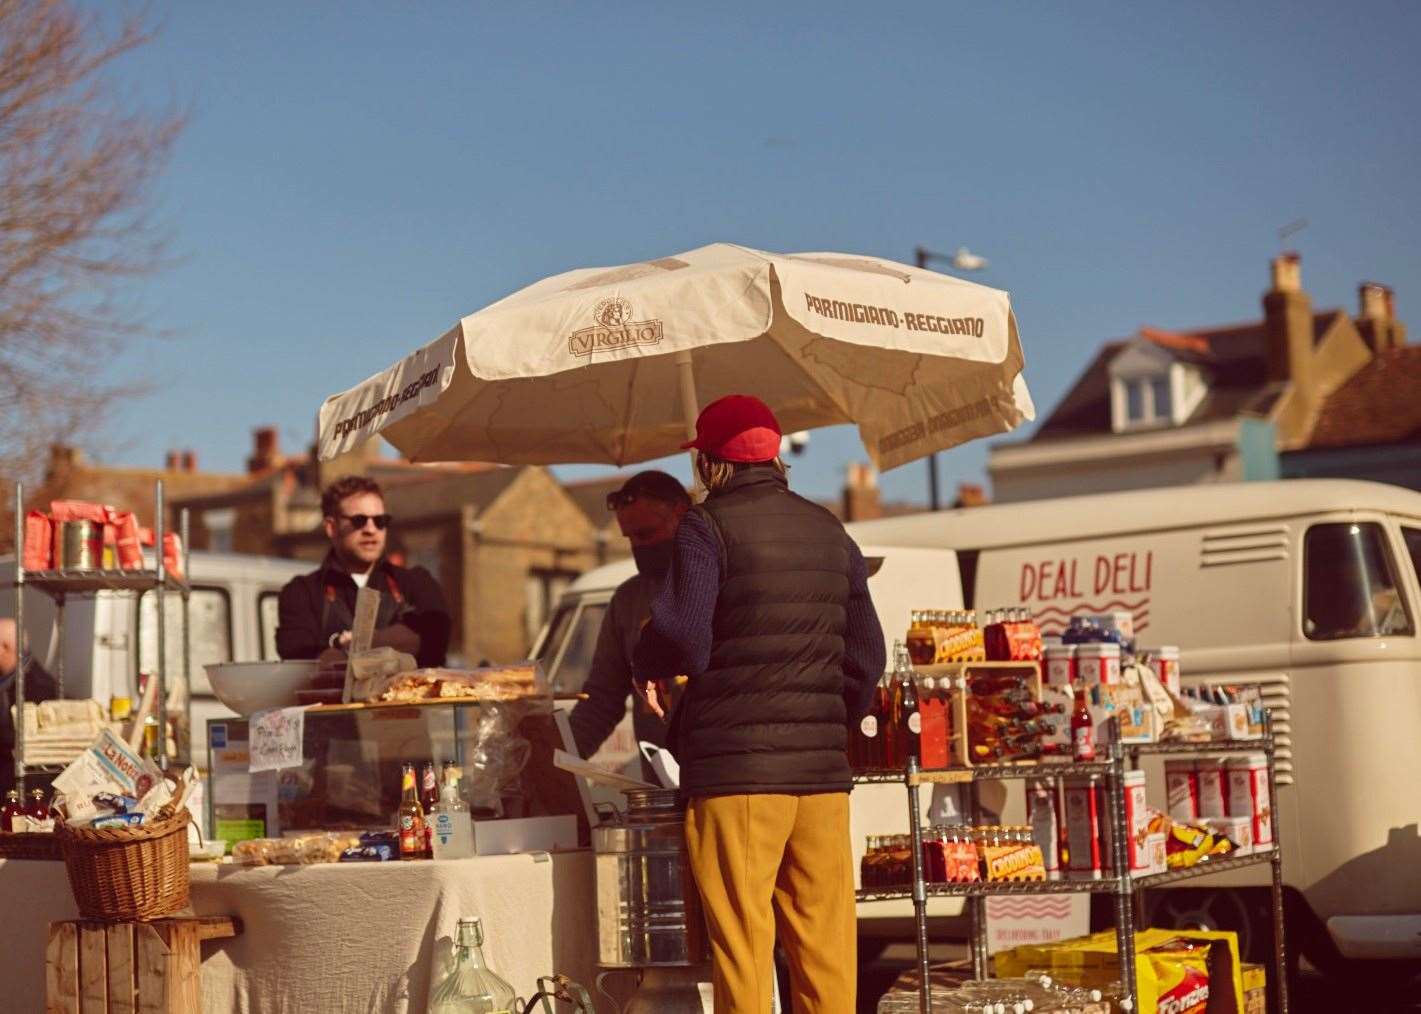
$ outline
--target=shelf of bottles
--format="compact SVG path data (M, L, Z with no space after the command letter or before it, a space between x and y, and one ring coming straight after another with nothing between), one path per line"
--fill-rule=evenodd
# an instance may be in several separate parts
M934 897L968 898L973 928L970 942L976 978L987 978L985 898L997 895L1104 893L1114 897L1123 994L1136 1003L1134 893L1138 890L1269 863L1273 874L1274 976L1278 985L1279 1011L1288 1014L1280 846L1275 831L1273 844L1244 855L1212 858L1194 865L1152 874L1131 873L1125 776L1142 754L1210 755L1245 752L1265 754L1274 830L1279 827L1271 717L1265 714L1263 739L1237 741L1121 743L1118 723L1111 720L1108 748L1095 749L1093 724L1079 685L1073 695L1076 705L1068 716L1059 704L1049 710L1042 698L1039 664L1028 661L988 662L974 659L930 664L914 663L928 654L921 642L915 654L902 644L895 645L893 671L878 684L870 714L850 738L849 749L857 783L898 783L908 788L909 834L898 836L902 862L890 886L872 885L857 892L858 901L912 899L915 905L922 1014L929 1012L926 901ZM970 790L974 823L978 816L975 783L990 779L1060 780L1091 777L1104 780L1102 823L1108 826L1110 854L1099 879L1024 880L963 878L965 882L939 882L930 872L917 790L924 784L965 784ZM1001 828L1003 835L1030 833L1030 828Z

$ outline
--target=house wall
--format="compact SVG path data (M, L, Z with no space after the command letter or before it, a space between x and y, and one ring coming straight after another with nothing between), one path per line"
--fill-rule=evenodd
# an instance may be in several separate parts
M1119 459L1099 459L1086 463L1075 462L992 472L992 498L995 503L1013 502L1164 486L1178 486L1209 482L1239 481L1243 476L1238 454L1233 451L1195 450L1145 458Z

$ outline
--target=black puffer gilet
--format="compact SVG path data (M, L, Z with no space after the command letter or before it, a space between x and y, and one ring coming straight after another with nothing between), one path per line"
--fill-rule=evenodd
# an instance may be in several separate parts
M742 471L700 506L721 541L723 569L714 618L714 637L708 670L693 680L675 718L682 791L688 796L758 793L807 794L851 789L851 775L846 756L846 705L843 697L846 613L850 591L850 553L847 532L830 512L790 492L783 476L775 468L763 467Z

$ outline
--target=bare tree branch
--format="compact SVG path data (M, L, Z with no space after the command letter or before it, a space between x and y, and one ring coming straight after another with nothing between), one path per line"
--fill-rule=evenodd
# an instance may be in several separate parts
M99 432L117 404L138 394L136 387L106 380L113 357L146 328L125 298L125 283L160 268L163 242L151 223L151 185L164 167L183 124L182 116L130 108L107 75L112 64L152 38L141 14L110 27L69 0L0 0L0 477L32 480L42 473L51 443L82 442L84 432Z

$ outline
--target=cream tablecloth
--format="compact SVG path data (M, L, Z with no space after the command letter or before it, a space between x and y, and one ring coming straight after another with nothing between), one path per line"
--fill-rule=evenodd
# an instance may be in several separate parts
M243 920L243 934L235 939L204 944L202 989L206 1014L225 1012L288 1014L330 1011L423 1012L461 915L481 915L486 931L485 958L524 995L532 994L537 976L562 971L591 988L596 971L595 888L590 852L485 857L454 861L247 868L234 866L193 865L191 895L195 915L232 914ZM44 951L48 922L77 917L61 863L0 861L0 912L6 945L0 948L0 987L19 1011L43 1011Z

